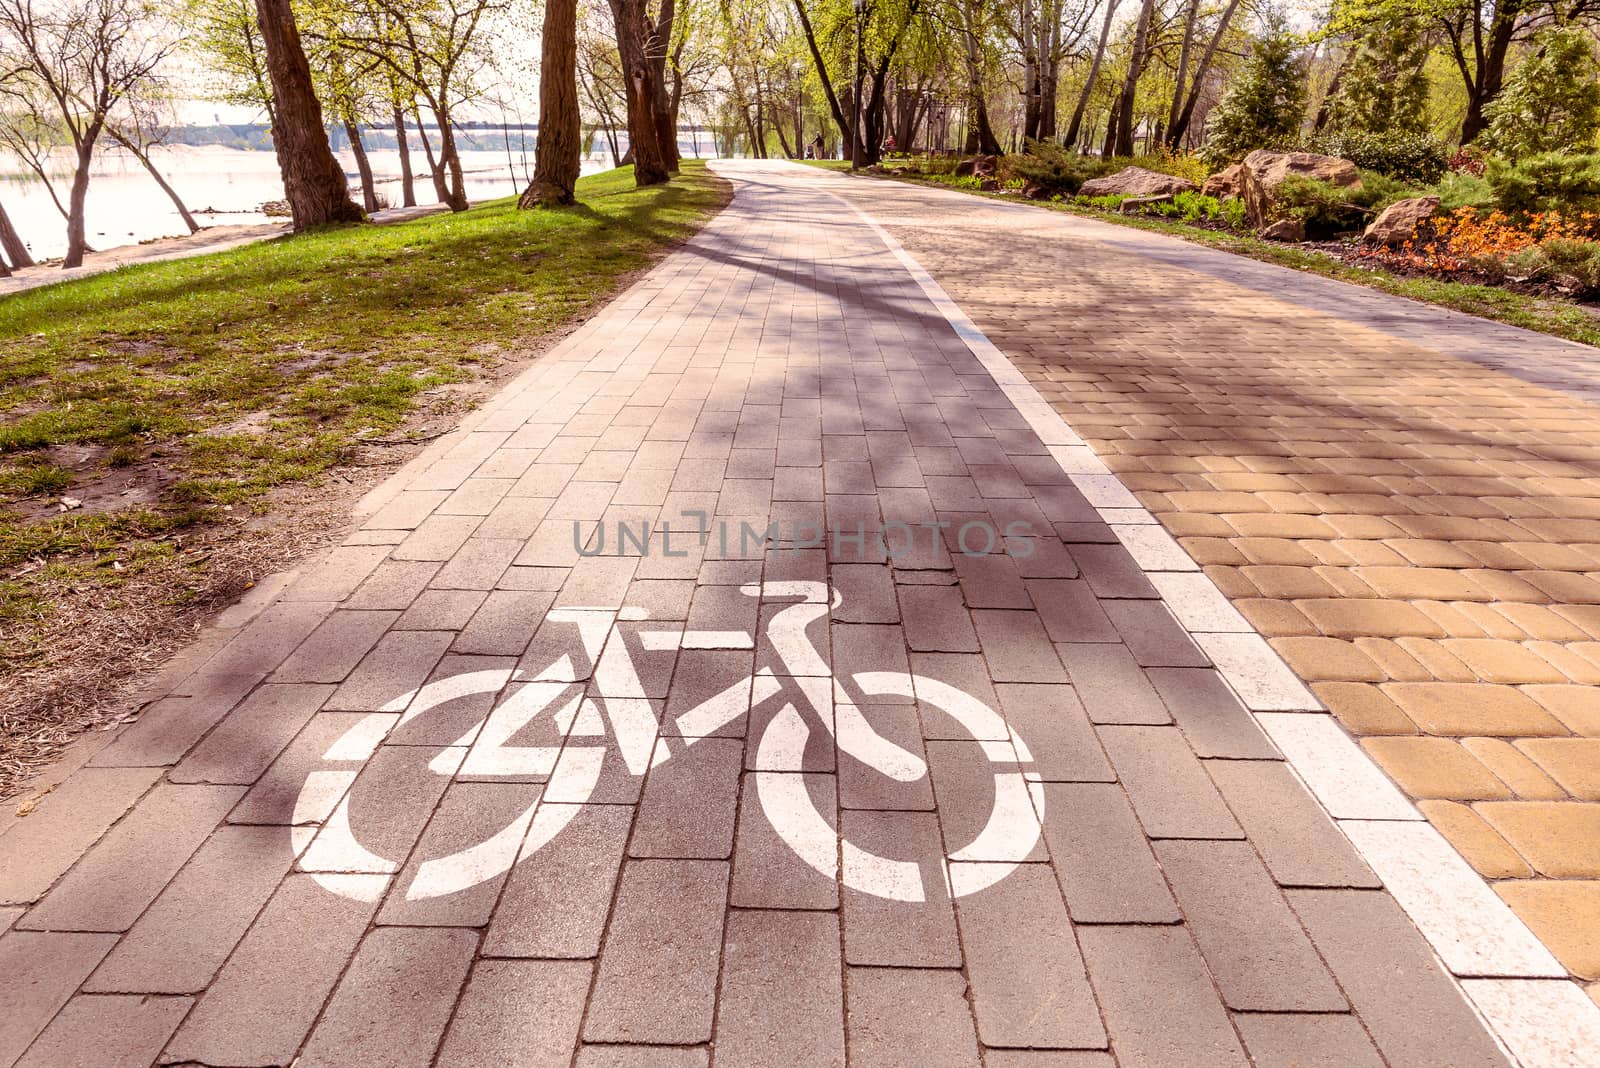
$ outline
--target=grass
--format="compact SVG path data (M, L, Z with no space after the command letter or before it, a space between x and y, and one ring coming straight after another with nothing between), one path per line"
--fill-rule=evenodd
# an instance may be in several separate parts
M35 640L47 633L53 598L61 585L115 585L147 563L170 557L180 536L234 511L262 512L270 490L318 480L366 442L396 434L453 384L474 381L596 305L663 249L687 237L724 201L726 185L697 164L685 163L683 177L666 186L635 191L630 167L583 178L578 208L521 213L510 199L388 226L340 226L185 260L141 265L0 299L0 630L7 631L0 659L22 655L23 630ZM111 490L132 477L147 488L125 507ZM84 508L62 511L61 497L83 498Z
M1496 286L1459 282L1428 276L1404 276L1376 267L1356 267L1314 250L1264 240L1248 234L1225 233L1188 224L1180 220L1126 215L1063 201L1021 201L1015 196L974 190L937 176L869 175L905 183L951 189L972 195L994 197L1135 228L1163 233L1239 255L1352 283L1600 348L1600 316L1573 301L1516 292ZM846 161L806 161L811 165L839 171L850 169Z

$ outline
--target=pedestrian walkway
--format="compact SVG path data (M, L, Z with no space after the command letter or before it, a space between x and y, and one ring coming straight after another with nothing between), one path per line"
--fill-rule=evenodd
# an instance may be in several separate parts
M1405 863L1442 843L1147 512L880 224L865 185L793 167L722 164L738 195L702 232L376 493L346 544L238 607L166 673L136 723L73 752L56 788L0 827L0 1065L147 1064L1008 1065L1584 1065L1595 1047L1581 990L1456 857L1431 913Z

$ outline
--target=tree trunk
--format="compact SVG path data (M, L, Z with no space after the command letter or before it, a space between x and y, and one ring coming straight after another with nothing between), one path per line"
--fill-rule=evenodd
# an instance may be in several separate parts
M1169 130L1176 126L1181 112L1190 55L1197 20L1200 0L1189 0L1186 12L1178 63L1175 75L1173 96L1166 125Z
M1046 3L1041 10L1048 14L1048 23L1041 27L1043 35L1043 45L1041 49L1041 90L1039 140L1051 140L1056 136L1058 100L1060 73L1060 55L1061 13L1055 3Z
M440 141L439 164L441 170L447 173L449 183L444 201L454 213L464 211L470 206L464 190L464 174L454 135L450 113L447 107L435 105L434 110L440 130Z
M1169 126L1166 136L1167 145L1175 149L1179 146L1191 123L1206 77L1233 15L1239 4L1239 0L1229 0L1228 5L1221 14L1218 25L1194 73L1188 94L1181 112Z
M1502 87L1507 53L1523 6L1520 2L1504 2L1496 5L1489 33L1488 47L1475 71L1475 83L1468 86L1468 105L1461 132L1461 143L1466 144L1473 140L1487 128L1486 108L1498 95Z
M679 173L679 157L673 101L666 82L666 66L674 30L675 12L675 0L661 0L658 18L651 23L646 17L646 31L645 43L651 81L651 106L653 122L663 162L669 173Z
M200 227L175 189L170 185L151 160L148 152L135 147L132 142L117 136L117 140L133 154L171 201L191 234L198 232Z
M439 203L449 204L449 189L445 181L444 171L440 162L436 158L423 124L419 105L414 104L414 114L436 196Z
M844 112L816 40L815 34L802 0L793 0L796 11L821 85L832 116L843 138L848 139L852 134L851 125Z
M968 92L973 116L971 129L968 135L968 142L976 152L987 155L1001 155L1001 147L992 129L987 110L982 81L981 58L976 28L969 25L964 32L968 73Z
M357 164L362 189L364 208L369 214L379 210L372 169L357 124L348 117L342 122Z
M411 166L407 134L403 109L397 103L393 108L393 117L395 134L398 150L402 184L402 201L404 207L415 207L416 203L413 172Z
M568 205L575 202L574 189L581 167L581 121L577 89L576 50L577 0L546 0L542 36L539 127L534 178L519 200L519 208Z
M334 157L323 128L322 114L289 0L255 0L274 97L272 133L295 230L335 222L362 221L363 212L350 198L344 172Z
M1137 23L1127 73L1117 107L1114 122L1115 137L1108 139L1109 156L1132 156L1134 152L1134 109L1137 85L1142 72L1154 4L1154 0L1144 0Z
M26 246L15 229L2 205L0 205L0 249L13 268L21 268L33 266L34 262Z
M1034 0L1021 0L1020 23L1020 34L1023 58L1023 136L1029 140L1037 139L1039 130L1041 94L1039 88L1040 82L1039 59L1035 36Z
M62 265L63 269L80 267L88 247L86 237L85 214L86 196L90 178L89 169L92 156L92 142L86 139L78 151L77 165L70 191L67 225L67 249Z
M1112 26L1114 15L1121 0L1106 0L1108 5L1093 60L1063 142L1069 147L1075 146L1078 140L1083 117L1093 91L1099 71L1102 65Z
M609 0L613 13L622 69L630 136L630 153L634 159L636 187L665 183L670 177L661 150L653 109L654 98L650 66L644 45L645 17L642 8L644 0Z

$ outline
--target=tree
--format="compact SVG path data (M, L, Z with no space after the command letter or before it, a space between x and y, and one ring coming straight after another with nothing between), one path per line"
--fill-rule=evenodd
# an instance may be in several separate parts
M1430 48L1420 21L1408 18L1395 23L1369 27L1357 42L1350 56L1338 74L1338 87L1329 106L1328 124L1337 129L1365 133L1424 133L1427 127L1426 105L1430 91L1424 67Z
M1535 50L1515 68L1499 96L1485 109L1489 125L1484 140L1488 148L1513 160L1525 156L1558 151L1593 151L1600 126L1600 64L1596 61L1593 46L1586 35L1568 28L1553 28L1543 31L1535 40Z
M670 173L661 148L655 113L654 69L646 50L646 39L649 31L644 0L610 0L622 70L629 132L630 151L634 159L634 175L637 188L669 181Z
M539 135L536 154L534 179L519 199L519 208L573 204L575 184L581 169L581 118L579 108L577 78L577 0L546 0L541 48Z
M0 266L8 259L12 268L19 268L33 266L34 262L26 246L13 226L3 206L0 204L0 254Z
M201 229L179 194L155 165L152 150L166 139L173 127L171 102L164 88L151 85L142 92L130 94L108 120L107 132L115 141L134 156L171 201L191 234Z
M1143 0L1135 31L1129 62L1122 89L1108 127L1105 156L1132 156L1134 151L1133 140L1134 126L1133 115L1138 82L1148 55L1149 30L1154 8L1154 0Z
M363 221L364 213L350 198L344 171L335 158L323 127L323 114L289 0L256 0L257 16L272 93L272 128L274 144L295 231L330 223Z
M1211 115L1208 138L1201 154L1215 165L1237 160L1254 149L1281 143L1297 135L1304 113L1306 90L1305 74L1298 55L1299 40L1279 29L1256 41L1250 60Z
M1189 129L1209 72L1239 4L1239 0L1229 0L1222 12L1212 36L1197 65L1182 106L1169 116L1168 128L1166 132L1166 144L1174 150L1178 148ZM1183 88L1184 71L1180 68L1174 92L1175 105Z
M39 144L47 144L53 134L72 152L74 170L66 205L67 245L63 268L79 267L87 250L85 211L92 159L111 112L125 96L142 86L177 45L161 13L145 0L59 0L45 8L36 7L32 0L0 0L0 96L6 101L6 126L34 122ZM52 186L51 195L63 207Z
M1106 0L1106 9L1093 58L1066 134L1063 140L1070 148L1077 145L1083 118L1097 80L1111 32L1114 16L1121 0Z

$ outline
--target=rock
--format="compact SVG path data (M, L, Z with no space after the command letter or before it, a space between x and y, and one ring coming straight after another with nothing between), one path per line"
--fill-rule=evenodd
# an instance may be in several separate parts
M1203 195L1215 198L1219 201L1242 196L1242 164L1233 164L1207 178L1201 189Z
M1020 192L1024 199L1041 201L1050 199L1052 195L1051 191L1041 184L1030 180L1025 182Z
M1291 218L1276 221L1261 230L1259 236L1267 240L1287 242L1299 242L1305 240L1305 226L1301 220Z
M1292 176L1314 179L1347 188L1359 188L1361 184L1358 168L1352 162L1336 157L1303 152L1283 152L1256 150L1247 155L1241 165L1241 186L1249 220L1257 228L1268 227L1275 219L1274 190L1286 179Z
M1196 190L1197 186L1186 179L1137 167L1128 167L1111 175L1086 181L1080 188L1079 195L1093 197L1112 195L1137 196L1173 195L1180 192Z
M1174 194L1160 194L1150 196L1126 198L1122 200L1117 209L1120 214L1127 214L1140 211L1149 206L1159 203L1168 202L1172 200Z
M994 176L997 171L997 158L993 156L979 155L959 162L953 172L956 177L967 177L971 176L986 177Z
M981 191L993 192L1000 190L1000 184L997 178L986 176L980 178L979 187Z
M1398 247L1417 236L1419 231L1434 215L1440 203L1440 197L1432 195L1398 201L1386 208L1364 232L1363 239L1364 243Z
M266 201L261 206L262 213L269 217L292 217L292 212L286 199Z

